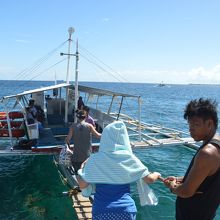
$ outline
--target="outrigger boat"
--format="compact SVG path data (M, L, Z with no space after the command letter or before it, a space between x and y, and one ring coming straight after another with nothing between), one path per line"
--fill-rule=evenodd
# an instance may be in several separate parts
M64 139L67 135L69 126L74 120L72 113L75 110L73 97L69 95L67 109L65 109L65 98L61 96L67 89L69 94L73 94L76 86L72 84L64 83L27 91L14 95L2 97L1 104L5 105L4 108L7 109L7 103L10 101L14 101L14 105L18 110L13 112L20 113L19 120L14 116L10 117L12 110L8 111L6 110L0 120L2 126L0 129L0 140L7 138L10 140L8 146L0 146L0 154L49 154L59 152L62 148L64 143ZM84 101L90 108L90 114L95 120L98 131L102 131L105 126L115 120L122 120L126 124L129 134L132 147L141 147L165 145L170 145L179 143L193 147L194 147L194 143L192 139L188 137L186 133L176 130L157 125L145 123L140 121L141 103L141 97L139 96L109 91L107 90L78 85L78 92L84 97ZM28 124L27 119L26 106L30 97L34 98L37 105L41 105L41 107L45 112L45 120L43 123L44 128L39 131L37 123L32 124ZM122 112L123 101L126 99L136 100L139 106L136 113L137 119L127 115ZM45 92L52 93L54 89L58 90L58 95L49 99L46 97ZM103 106L108 106L107 111L102 111ZM25 146L29 143L30 149ZM118 112L115 105L114 104L118 105ZM67 115L67 121L65 121L65 115ZM24 143L25 149L21 148Z
M72 167L67 167L59 163L59 154L62 148L64 148L65 138L67 136L70 124L76 120L72 114L76 108L79 95L83 97L84 103L90 107L90 114L95 120L96 124L96 128L100 133L106 125L116 120L122 120L127 127L131 142L131 146L135 148L154 147L154 146L182 144L194 148L198 148L188 134L181 131L157 125L141 122L141 97L137 95L133 95L80 85L78 85L78 46L75 54L76 60L76 79L74 84L69 83L68 76L66 83L62 83L27 91L13 95L4 96L0 103L5 111L0 113L0 117L1 129L7 130L6 135L1 135L2 130L0 130L0 155L49 155L53 154L56 163L64 178L73 189L77 184L75 174ZM43 123L43 128L39 130L37 123L29 124L27 118L26 107L30 98L35 99L35 104L41 107L44 111L45 115L45 119ZM125 99L130 99L133 106L138 106L137 110L130 116L122 111ZM98 149L99 144L98 140L93 139L93 144L94 151ZM23 133L18 135L19 128ZM68 41L71 42L71 33ZM5 145L5 140L9 141ZM13 130L16 126L16 132ZM50 98L47 94L51 94Z

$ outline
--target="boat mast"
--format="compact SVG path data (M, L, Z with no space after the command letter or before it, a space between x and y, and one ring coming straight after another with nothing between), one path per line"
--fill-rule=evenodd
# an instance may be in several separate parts
M67 53L68 57L67 69L66 82L67 83L69 83L69 70L70 58L71 54L70 53L71 49L71 45L72 39L71 40L72 35L74 32L75 31L73 27L71 27L68 29L69 37L68 42L69 40L68 49L68 55Z
M76 51L75 55L76 59L75 70L75 90L74 88L75 94L75 110L76 112L78 105L77 107L78 103L77 105L78 101L78 63L79 59L78 44L78 40L77 38L76 45ZM77 121L76 114L74 114L74 122L76 123Z
M71 26L68 30L69 34L69 40L68 38L69 43L68 48L68 54L67 52L68 57L67 72L66 79L66 83L69 84L69 72L70 56L71 56L70 52L72 39L71 39L73 31L74 33L74 28L72 27ZM65 110L65 122L67 125L68 119L68 110L69 94L69 89L67 86L66 91L66 95Z

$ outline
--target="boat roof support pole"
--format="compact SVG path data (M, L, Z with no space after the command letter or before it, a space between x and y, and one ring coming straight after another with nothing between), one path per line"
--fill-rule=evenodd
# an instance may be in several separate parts
M18 98L17 96L16 100L19 104L23 110L26 110L27 103L26 105L27 102L27 98L26 100L25 96L20 97L22 98Z
M24 106L28 106L28 101L26 97L24 96L22 96L22 101L24 105Z
M60 90L59 95L59 101L60 99L59 104L59 113L61 116L62 112L62 104L61 100L62 102L61 97L61 88L58 90Z
M26 115L26 110L25 101L27 104L27 99L23 98L25 97L19 98L17 97L16 99L18 104L19 104L22 109L24 115L25 113Z
M13 149L13 143L12 134L10 121L9 114L8 110L6 106L6 103L4 103L4 107L5 109L7 122L9 134L10 139L11 149Z
M141 141L141 97L138 97L138 127L139 137L139 141Z
M90 95L88 93L85 97L86 103L87 106L88 104Z
M116 120L118 120L120 115L122 105L123 101L123 95L122 97L119 109L118 115Z
M112 106L115 96L113 94L112 99L108 110L108 114L110 114Z
M98 109L98 105L99 99L100 96L98 94L96 104L96 109Z
M65 121L66 125L68 121L68 107L69 97L68 99L69 95L69 90L67 86L66 91L66 96L65 109Z

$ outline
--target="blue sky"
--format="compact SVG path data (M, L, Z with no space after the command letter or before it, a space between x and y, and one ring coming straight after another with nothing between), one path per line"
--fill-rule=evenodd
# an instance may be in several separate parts
M29 71L23 74L23 70L27 68L33 68L33 64L68 39L68 29L71 25L75 30L73 37L74 43L78 38L80 51L79 76L79 81L100 81L158 83L162 81L166 83L220 83L220 31L219 27L220 19L220 1L216 0L134 0L58 0L8 0L1 1L0 14L0 25L1 29L0 40L0 79L50 80L59 79L66 80L66 60L51 68L54 64L60 62L64 57L59 56L59 52L67 52L67 44L55 53L42 68L35 72ZM74 60L71 64L70 80L74 80Z

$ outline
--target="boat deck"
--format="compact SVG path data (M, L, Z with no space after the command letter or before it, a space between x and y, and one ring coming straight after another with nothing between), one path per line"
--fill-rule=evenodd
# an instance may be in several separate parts
M162 146L173 145L183 145L190 148L198 149L198 145L196 145L195 141L190 137L188 133L169 128L164 127L160 125L148 124L143 122L139 124L139 122L132 119L125 115L122 115L119 119L123 120L126 125L131 142L131 146L134 148L141 148ZM1 146L0 149L0 155L17 155L15 154L22 155L42 155L55 154L59 153L65 142L65 138L68 133L69 128L64 126L60 127L45 128L39 132L39 138L34 146L30 147L25 145L21 146L17 145L12 149L8 143L5 148ZM97 145L98 141L96 138L92 141Z
M51 128L46 128L42 129L39 133L39 137L38 141L37 146L48 146L46 145L50 146L52 144L50 143L56 144L57 142L57 140L56 140L52 131Z

